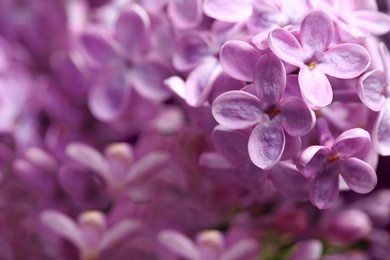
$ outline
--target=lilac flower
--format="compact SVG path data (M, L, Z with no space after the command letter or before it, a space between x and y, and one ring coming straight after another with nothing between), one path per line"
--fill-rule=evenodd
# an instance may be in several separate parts
M323 247L322 243L319 240L313 239L309 240L307 240L299 242L295 246L294 252L290 255L288 259L291 260L305 259L310 260L316 260L321 258Z
M320 9L315 9L308 14L302 22L300 30L299 41L289 32L283 29L275 29L269 34L268 43L272 51L281 59L300 68L299 75L299 83L303 99L311 108L316 109L329 105L332 100L332 88L325 74L338 78L346 79L356 77L364 71L369 66L370 57L367 51L360 45L348 43L330 46L333 39L334 28L332 20L327 13Z
M258 253L259 247L257 241L250 238L242 239L229 247L226 247L222 233L216 230L207 230L199 233L196 238L196 244L191 239L177 231L167 229L160 231L158 238L160 243L161 243L177 256L182 257L187 260L222 260L245 259L255 259Z
M94 259L98 259L101 253L113 246L117 243L124 237L135 232L140 229L141 225L138 221L130 219L126 219L119 222L109 228L107 226L106 217L102 212L96 211L87 211L80 214L76 222L65 214L54 210L46 210L41 213L40 218L43 223L59 236L74 244L78 248L80 255L80 259L85 260Z
M286 142L285 132L293 136L302 136L309 132L313 125L314 118L313 113L300 98L291 96L283 99L282 97L285 89L286 79L285 70L280 60L275 56L271 54L265 54L259 61L256 66L253 79L256 96L243 91L235 91L227 92L218 97L213 104L212 109L214 118L222 125L231 129L244 129L252 126L256 126L250 136L248 145L249 155L253 163L261 169L270 169L275 166L282 156Z
M353 191L360 193L368 193L375 187L377 180L375 170L368 164L359 158L364 157L368 152L370 148L370 136L368 132L362 129L356 128L345 131L335 139L330 133L325 120L321 118L317 120L320 134L320 141L323 145L310 146L301 153L297 166L305 177L312 178L310 197L311 202L318 208L323 209L331 207L337 198L339 191L339 174Z

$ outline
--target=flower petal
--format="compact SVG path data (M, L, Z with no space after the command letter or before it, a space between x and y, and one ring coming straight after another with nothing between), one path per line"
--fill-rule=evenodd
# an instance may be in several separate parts
M302 47L296 38L290 32L283 29L276 28L270 33L268 37L268 44L270 48L274 53L277 56L288 63L292 64L299 67L304 67L304 61L311 55L305 54L305 53Z
M160 231L158 235L158 239L160 243L167 247L171 252L178 256L191 260L201 260L200 254L196 246L193 241L186 236L176 231L165 229L167 230Z
M370 135L367 131L360 128L356 128L345 131L336 138L332 147L332 151L339 152L340 156L347 157L356 157L363 158L369 151L371 147L371 139Z
M281 160L288 160L294 158L298 155L301 150L301 148L302 142L300 137L296 137L292 136L287 133L285 133L286 141L285 147L282 155Z
M331 207L334 203L338 196L339 192L339 174L331 169L323 169L315 176L311 186L310 197L312 204L320 209L325 209Z
M365 162L356 158L349 158L344 161L340 166L340 173L349 187L354 191L358 193L362 193L364 194L369 192L373 190L377 183L377 178L375 170L371 166Z
M137 231L141 228L142 225L141 225L140 221L136 220L128 219L124 219L115 224L114 226L107 230L98 245L98 248L103 251L103 250L108 248L118 241L118 240L122 239L127 235L129 235Z
M378 12L379 11L363 10L357 10L352 13L348 20L350 22L349 23L353 24L357 27L368 31L375 35L381 35L386 33L390 31L390 16L384 13Z
M118 41L121 45L122 49L126 54L129 58L133 58L133 56L143 49L146 44L147 36L149 32L150 28L150 20L148 15L144 9L140 6L136 4L132 4L128 9L123 11L119 16L115 24L115 36Z
M385 105L379 113L374 125L373 130L373 135L372 137L374 146L376 150L379 154L383 156L387 156L390 155L390 99L386 99L386 101Z
M234 167L229 160L219 153L215 152L203 152L199 157L199 158L198 162L200 166L207 167L213 169L230 169Z
M386 86L386 77L383 72L378 70L374 70L366 73L360 77L357 83L357 93L362 102L369 108L374 111L380 111L384 105L385 101L385 96L384 98L383 92Z
M330 152L330 149L324 146L321 146L318 145L314 146L310 146L303 151L299 157L299 159L297 165L298 168L301 172L306 178L309 178L318 173L319 169L320 170L324 163Z
M196 27L200 23L202 19L202 0L173 0L168 2L168 15L172 21L175 27L179 29L188 29Z
M319 109L328 105L332 102L333 97L333 93L332 88L328 79L325 74L321 72L316 69L311 70L307 67L302 67L299 73L299 83L301 91L302 96L307 105L313 109Z
M228 22L236 22L244 20L250 16L252 12L252 4L253 0L205 0L203 6L205 14L217 20Z
M289 134L293 136L302 136L307 134L311 130L314 125L315 121L315 116L313 112L306 104L303 100L297 97L292 96L283 100L280 105L280 111L281 123L285 131Z
M248 259L253 259L258 255L259 251L259 244L255 239L247 238L242 238L223 252L219 259L222 260L227 260Z
M281 61L273 54L264 54L257 63L255 69L253 78L253 82L257 95L263 104L267 104L268 107L279 102L284 92L286 85L286 72L284 67Z
M365 48L357 44L349 43L345 43L336 46L327 50L324 54L319 60L319 64L317 66L319 70L328 75L333 76L337 78L346 79L353 78L358 76L366 70L370 62L370 58L369 54Z
M270 169L276 165L279 161L282 155L285 145L285 138L284 131L276 120L272 120L264 123L259 123L255 128L250 136L248 146L249 155L253 163L260 168L264 170Z
M303 48L307 50L312 50L313 53L318 52L322 52L328 48L333 38L334 28L332 20L326 12L321 9L314 9L306 16L302 22L300 30L300 40Z
M261 55L256 49L246 42L242 41L235 40L226 42L221 48L220 53L220 61L221 65L226 73L232 77L236 79L251 82L253 81L254 68L259 59L260 59Z
M219 96L214 102L212 106L212 113L217 122L222 125L228 128L233 129L243 129L254 125L266 119L266 116L260 108L259 101L257 97L245 92L241 91L229 91Z

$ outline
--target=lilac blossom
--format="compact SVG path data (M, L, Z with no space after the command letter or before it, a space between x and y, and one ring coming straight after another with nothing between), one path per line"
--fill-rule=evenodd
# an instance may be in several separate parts
M331 207L337 198L339 191L339 174L353 191L360 193L368 193L374 188L377 182L377 177L373 168L368 164L360 159L358 159L367 154L370 148L370 136L368 132L362 129L357 128L348 130L344 132L335 139L333 137L329 131L326 121L323 119L318 119L318 126L320 133L320 141L321 145L310 146L303 151L300 156L298 166L303 175L308 178L312 178L310 197L311 202L317 207L322 209Z
M334 30L333 22L327 13L320 9L314 9L303 20L300 30L299 39L289 32L283 29L275 29L269 34L268 43L272 51L281 59L300 68L299 75L299 83L303 99L312 109L318 109L328 105L332 102L333 94L332 87L326 75L344 79L353 78L358 76L365 71L369 64L370 58L369 54L362 46L355 44L347 43L331 46L333 38Z
M301 136L306 134L312 128L314 119L313 113L302 100L296 97L292 97L282 98L286 83L286 77L285 70L282 63L276 56L269 54L262 57L256 65L254 73L254 83L255 95L242 91L235 91L227 92L218 97L213 104L212 109L215 119L223 126L233 129L242 129L255 126L250 136L248 145L249 155L253 163L261 169L270 169L275 166L282 156L286 142L285 132L293 136Z

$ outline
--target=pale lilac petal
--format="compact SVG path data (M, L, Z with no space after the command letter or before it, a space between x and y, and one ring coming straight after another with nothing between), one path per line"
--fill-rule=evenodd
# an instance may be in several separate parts
M380 112L375 122L373 129L372 137L374 146L376 150L379 154L383 156L387 156L390 155L390 99L386 99L386 101L385 105Z
M218 152L226 157L226 158L233 163L236 162L241 162L245 161L248 157L248 147L247 149L248 141L248 137L242 133L238 131L229 129L219 125L213 131L211 136L213 144Z
M340 154L340 156L347 157L356 157L363 158L369 151L371 147L371 139L370 135L367 131L360 128L353 128L355 129L350 129L344 132L336 138L332 147L331 150Z
M233 166L229 160L227 158L220 154L215 152L205 152L200 155L198 162L200 166L202 166L214 169L229 169L233 168Z
M383 72L378 70L374 70L364 74L359 79L357 83L357 93L363 103L369 108L374 111L380 111L384 105L385 101L384 91L386 86L386 77Z
M314 146L310 146L307 148L300 154L299 159L297 165L298 168L301 172L306 178L309 178L318 173L318 172L322 167L328 156L330 152L330 149L324 146L321 146L318 145Z
M168 4L168 15L172 21L175 27L179 29L188 29L196 27L200 23L202 19L202 0L171 0Z
M75 221L70 218L66 215L60 212L53 210L46 210L41 213L40 218L41 222L50 228L54 232L58 235L68 240L72 243L79 248L84 248L84 242L80 231Z
M196 237L196 243L198 247L198 249L202 257L202 259L218 259L218 258L221 254L224 248L224 238L223 234L219 231L215 230L204 230L199 233Z
M183 79L177 76L172 76L164 80L164 84L180 97L180 98L185 99L185 83Z
M98 245L98 248L103 251L103 250L108 248L123 238L127 235L129 235L139 230L142 226L142 225L138 220L124 219L126 220L122 220L106 231L104 235L100 241Z
M358 76L366 70L370 62L370 58L369 54L365 48L359 45L351 43L344 43L331 48L326 51L323 56L319 59L319 63L317 66L319 70L328 75L333 76L337 78L346 79L353 78Z
M101 175L106 181L111 179L111 177L108 169L108 165L106 160L100 152L94 148L86 144L79 142L74 142L69 144L66 148L66 155L76 162L77 162L83 166Z
M189 32L181 36L181 37L177 40L174 53L172 59L173 65L177 70L184 71L190 70L201 63L206 57L210 55L210 50L209 43L205 35L197 32Z
M220 55L220 61L221 65L226 73L232 77L236 79L249 82L253 81L254 68L259 59L260 59L261 55L255 48L246 42L242 41L235 40L226 42L221 48Z
M299 73L299 83L301 91L302 96L307 105L313 109L319 109L328 105L332 102L333 97L333 93L332 88L328 79L325 74L321 72L316 69L311 70L307 67L302 67Z
M284 132L279 123L274 120L263 123L259 123L255 128L250 136L248 146L249 155L253 163L260 168L264 170L270 169L276 165L279 161L282 155L285 145L285 137Z
M275 55L271 54L264 54L261 58L256 65L253 78L253 82L257 95L262 102L262 104L267 104L268 107L279 102L284 92L286 84L286 72L284 67L281 61Z
M297 97L291 97L283 100L280 104L280 111L281 123L285 131L289 134L293 136L301 136L305 135L313 128L315 121L315 117L314 113L306 104L303 100Z
M354 11L348 19L349 23L353 24L358 28L366 30L375 35L381 35L386 33L390 31L390 16L384 13L378 12L379 11L361 10L357 10L359 11Z
M273 168L270 176L272 183L275 187L278 192L279 192L287 198L299 201L309 201L309 196L310 180L302 175L296 168L294 164L283 162L281 162Z
M337 172L333 171L334 170L329 168L322 170L315 176L311 186L310 197L311 203L320 209L325 209L331 207L337 199L339 192L339 176Z
M124 70L119 70L115 72L111 71L102 72L96 78L94 83L91 87L88 97L88 105L91 112L96 118L102 121L106 122L114 120L120 116L124 111L127 107L131 94L131 87L128 85Z
M226 92L234 90L241 90L246 86L244 82L233 78L223 71L221 66L219 64L218 68L222 70L221 71L217 76L210 86L210 90L208 94L208 100L209 104L212 104L218 96Z
M120 179L122 178L131 166L133 162L134 158L134 152L132 147L128 143L122 142L115 142L117 143L112 143L107 146L104 152L105 156L110 167L110 171L112 172L114 176Z
M243 129L254 125L260 122L265 120L266 116L260 108L259 100L257 97L245 92L241 91L231 91L223 94L218 97L214 102L212 106L212 113L217 122L222 125L228 128L233 129Z
M176 231L167 229L159 232L158 237L159 242L168 248L171 252L180 257L191 260L201 260L200 254L195 244L186 236Z
M252 12L252 4L253 0L205 0L203 6L205 14L217 20L228 22L236 22L244 20L250 16Z
M270 33L268 37L268 43L269 47L274 53L278 57L286 62L294 65L300 67L304 67L304 62L309 58L310 54L305 53L302 47L296 38L290 32L283 29L277 28Z
M150 28L150 20L148 15L144 9L140 6L136 4L132 4L129 8L121 13L116 22L115 27L115 36L118 41L121 45L122 49L126 54L130 58L145 47L147 38Z
M301 148L302 142L300 137L296 137L292 136L287 133L285 133L286 141L285 147L281 158L282 161L294 158L299 154Z
M256 256L259 252L259 243L254 239L246 238L242 238L244 239L241 239L229 248L225 250L221 256L220 255L220 260L230 260L247 259L251 259Z
M333 33L334 29L333 22L327 13L321 9L314 9L308 14L302 22L300 30L300 40L303 48L312 51L312 53L318 52L322 52L328 48L333 38Z
M103 66L113 62L118 58L118 45L112 36L110 32L100 27L92 27L87 29L79 35L79 42L82 52L91 65L96 66Z
M157 59L150 59L138 64L132 71L130 75L133 81L134 87L138 94L148 99L155 101L162 101L166 99L170 96L170 92L166 85L164 84L164 80L172 76L173 72L171 68L168 63L163 60Z
M388 49L384 43L382 42L381 42L377 45L379 45L379 53L382 63L383 67L383 71L385 74L385 76L386 82L390 82L390 73L389 62L390 54Z
M193 70L188 77L185 84L185 99L187 103L191 106L197 107L203 105L206 101L211 89L212 84L216 79L222 72L222 70L218 64L217 59L213 58L209 58Z
M340 173L349 187L354 191L358 193L362 193L364 194L372 191L375 187L377 183L377 178L375 170L371 166L365 162L356 158L349 158L342 162L339 167Z
M311 240L306 240L298 243L296 244L295 249L292 255L290 256L289 256L288 260L303 260L301 259L310 260L317 260L321 259L323 248L322 242L316 239L309 239Z

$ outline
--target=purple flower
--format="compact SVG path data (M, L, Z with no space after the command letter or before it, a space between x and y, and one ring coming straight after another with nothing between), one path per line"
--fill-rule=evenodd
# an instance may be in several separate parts
M377 180L375 170L368 164L359 158L363 157L369 152L371 143L369 133L363 129L357 128L351 129L344 132L334 140L330 133L325 120L321 118L317 120L320 134L320 142L324 145L317 145L308 147L301 153L297 166L305 177L312 178L310 197L311 202L318 208L323 209L331 207L337 198L339 191L339 176L340 174L349 187L354 191L358 193L368 193L376 186Z
M76 223L73 219L62 213L54 210L46 210L41 213L40 218L43 223L59 236L74 244L78 248L81 260L98 259L102 251L106 250L113 246L125 236L135 232L140 229L141 225L137 220L127 219L120 221L110 228L107 228L106 217L102 212L96 211L87 211L80 214Z
M332 101L332 88L328 79L325 74L338 78L346 79L356 77L364 71L369 66L370 57L367 51L360 45L348 43L330 46L333 39L334 28L332 20L327 13L319 9L315 9L308 14L302 22L299 36L299 40L289 31L282 29L275 29L269 34L268 43L272 51L281 59L300 68L299 75L299 83L303 99L311 108L316 109L329 105Z
M256 65L253 78L254 84L255 95L242 91L233 91L227 92L218 97L213 104L212 109L213 115L217 122L226 127L232 129L243 129L255 126L250 136L248 145L249 155L253 163L261 169L271 169L281 158L285 147L286 141L285 132L292 136L302 136L309 132L313 125L314 119L313 113L300 98L293 96L283 98L283 94L286 86L286 76L284 67L281 61L275 56L271 54L265 54Z

